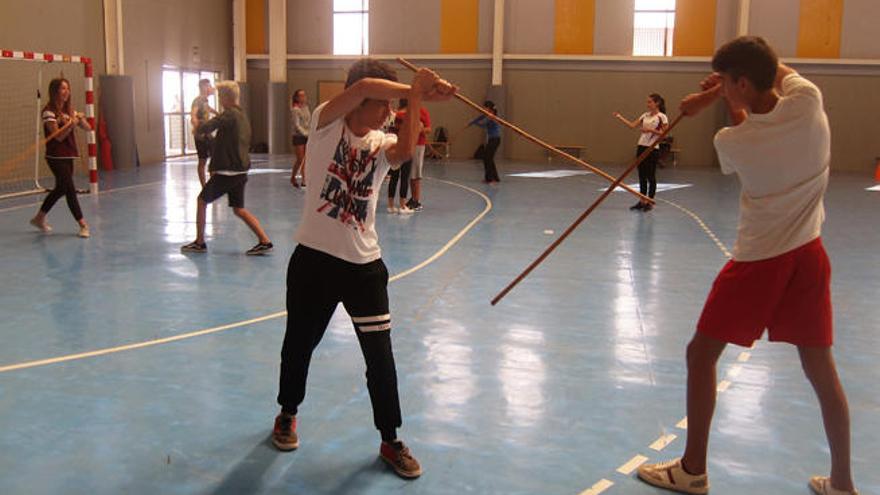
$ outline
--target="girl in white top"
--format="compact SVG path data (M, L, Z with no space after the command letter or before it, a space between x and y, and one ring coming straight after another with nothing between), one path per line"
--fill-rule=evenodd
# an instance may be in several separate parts
M634 121L630 121L617 112L612 113L616 118L632 129L638 128L640 132L636 156L640 156L647 148L652 148L650 155L639 165L638 169L641 194L654 199L656 192L657 183L656 176L656 170L659 159L659 145L658 138L669 124L669 120L665 113L665 102L661 95L653 93L648 96L646 101L647 111ZM654 206L646 202L641 201L630 208L632 210L650 211Z
M304 165L305 151L309 133L311 114L307 101L306 92L301 89L296 89L292 97L291 108L291 125L293 129L292 140L292 144L296 156L296 160L292 168L291 183L296 188L305 187L305 170ZM302 182L298 184L296 177L301 168L302 170Z

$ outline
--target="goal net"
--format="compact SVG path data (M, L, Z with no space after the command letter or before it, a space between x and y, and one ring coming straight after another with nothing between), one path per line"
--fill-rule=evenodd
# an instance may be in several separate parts
M40 111L49 100L48 85L53 78L62 77L70 82L72 108L88 117L94 128L94 111L90 62L88 58L48 54L2 50L0 57L0 199L42 192L54 186L54 180L45 160L45 139ZM78 188L96 190L95 133L78 129L75 132L80 157L75 162L75 182Z

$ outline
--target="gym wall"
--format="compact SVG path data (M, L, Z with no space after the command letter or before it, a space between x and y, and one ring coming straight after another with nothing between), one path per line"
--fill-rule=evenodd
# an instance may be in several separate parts
M715 48L736 35L738 9L735 0L717 0L713 8L706 8L706 0L679 0L677 26L697 26L676 34L676 53L698 58L636 59L631 58L633 2L617 0L506 0L505 9L504 55L518 55L504 62L503 83L506 88L505 117L553 143L586 145L589 159L598 163L626 163L634 152L637 135L617 123L610 115L616 109L632 118L644 111L646 94L657 91L666 98L669 114L674 116L679 99L697 88L697 83L709 69L708 60ZM832 125L834 170L869 170L878 152L874 138L853 115L869 115L880 111L880 93L868 91L880 83L880 52L869 20L880 18L880 3L873 0L783 0L750 2L749 33L766 37L788 61L822 87ZM493 0L371 0L370 5L370 51L373 56L400 54L448 55L444 60L421 60L461 86L464 93L481 102L490 84ZM350 60L332 59L332 0L288 0L288 53L295 55L323 55L327 58L289 61L289 88L305 88L314 107L318 80L342 80ZM726 116L720 109L683 122L675 133L676 147L682 149L679 165L693 167L717 166L711 139L716 129L724 125ZM268 72L265 60L251 59L248 70L255 140L265 140L265 109L259 106ZM833 35L822 49L831 50L834 56L811 55L817 40L799 34L824 33L825 26L800 10L804 2L821 9L842 11L836 39ZM429 105L435 126L444 125L453 133L476 114L460 104ZM543 160L545 152L505 131L505 158L521 160ZM467 157L483 138L477 129L461 132L452 150L456 157ZM400 68L401 80L409 80L408 72Z

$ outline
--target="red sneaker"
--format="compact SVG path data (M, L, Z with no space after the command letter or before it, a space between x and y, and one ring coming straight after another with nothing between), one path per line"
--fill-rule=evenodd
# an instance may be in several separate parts
M272 442L276 448L282 451L291 451L297 449L299 445L299 441L296 431L296 417L282 413L275 417L275 423L272 435Z

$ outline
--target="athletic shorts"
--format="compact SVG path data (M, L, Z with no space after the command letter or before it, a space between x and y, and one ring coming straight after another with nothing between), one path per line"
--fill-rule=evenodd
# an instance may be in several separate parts
M228 206L234 208L244 208L244 199L245 185L247 181L247 174L225 175L214 173L207 182L201 192L198 198L209 204L226 194L228 195Z
M423 176L423 168L425 152L425 145L417 145L414 151L412 160L411 179L421 179Z
M800 346L829 347L833 342L832 311L830 287L831 273L830 263L820 238L816 239L786 253L769 259L746 262L729 261L717 276L703 309L697 328L698 333L726 342L748 347L768 329L769 341L781 341Z
M205 159L210 158L213 144L213 139L195 139L195 144L197 152L198 159Z
M308 140L307 136L297 135L293 135L292 138L292 143L294 146L301 145L306 145Z

